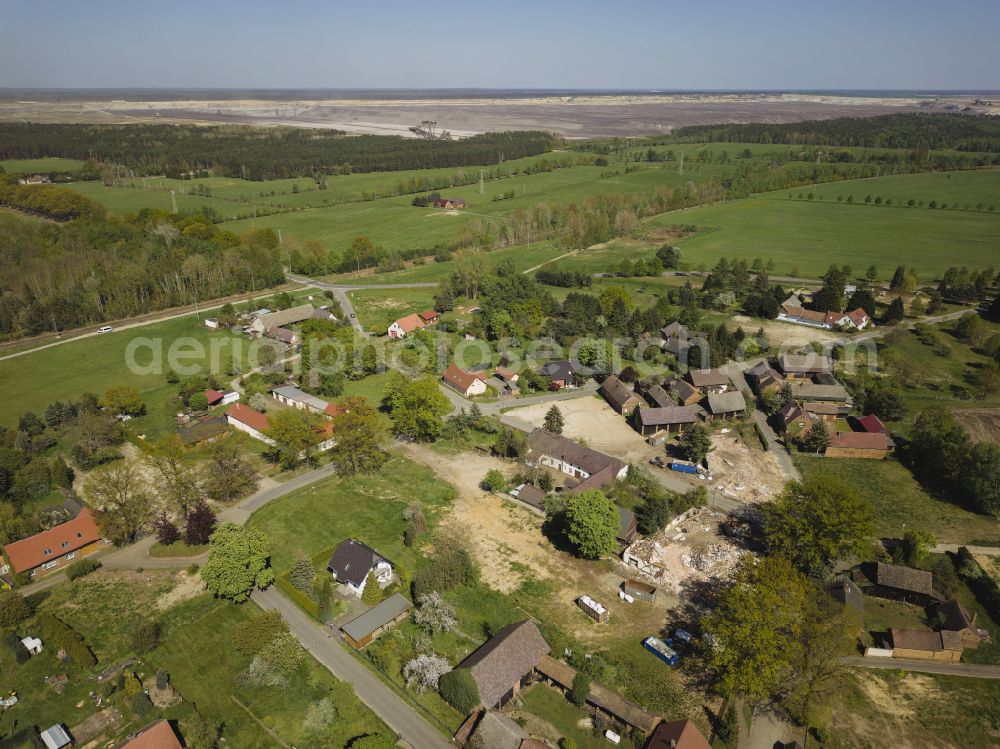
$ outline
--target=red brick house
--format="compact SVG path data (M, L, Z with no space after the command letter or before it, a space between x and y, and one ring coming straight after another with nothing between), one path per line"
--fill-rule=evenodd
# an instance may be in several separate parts
M30 537L4 546L4 553L15 574L28 573L33 577L44 575L54 569L65 566L74 560L93 553L98 550L103 541L100 531L90 510L85 508L73 519Z

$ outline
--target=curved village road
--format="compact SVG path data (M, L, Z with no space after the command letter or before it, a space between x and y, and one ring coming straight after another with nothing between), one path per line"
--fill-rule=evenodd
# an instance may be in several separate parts
M444 749L454 745L352 655L322 626L309 618L289 600L273 587L267 590L254 592L250 599L264 610L278 610L288 623L291 631L307 651L339 679L352 685L359 699L377 715L410 746L416 749Z

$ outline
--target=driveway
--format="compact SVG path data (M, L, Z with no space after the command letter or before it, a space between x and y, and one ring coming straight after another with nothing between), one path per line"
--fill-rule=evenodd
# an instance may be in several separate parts
M288 623L291 633L297 637L305 649L337 678L352 685L359 699L377 715L410 746L416 749L445 749L454 745L384 683L346 649L330 631L309 618L292 603L273 588L263 591L254 591L252 601L263 609L279 611Z
M779 437L770 426L764 414L755 407L753 414L754 422L762 431L768 442L768 450L776 459L787 481L800 481L801 477L788 452L779 441ZM752 393L753 391L748 382L745 375L745 369L750 368L757 363L745 363L738 364L734 362L728 366L728 373L739 389Z
M925 673L950 675L986 679L1000 679L1000 665L937 662L913 659L865 657L859 656L848 656L843 659L848 665L874 669L895 670L901 670Z

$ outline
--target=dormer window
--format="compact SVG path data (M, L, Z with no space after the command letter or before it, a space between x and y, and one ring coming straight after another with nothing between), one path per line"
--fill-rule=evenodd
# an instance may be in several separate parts
M51 549L47 548L43 550L43 554L44 556L48 556L52 554L53 553Z

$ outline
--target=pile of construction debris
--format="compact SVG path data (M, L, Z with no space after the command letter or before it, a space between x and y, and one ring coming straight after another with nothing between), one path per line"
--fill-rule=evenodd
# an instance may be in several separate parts
M730 433L722 435L715 435L712 440L713 450L710 454L710 462L716 481L715 490L723 495L743 502L752 503L771 502L783 488L786 479L777 460L770 452L750 449L742 440L738 434Z

